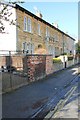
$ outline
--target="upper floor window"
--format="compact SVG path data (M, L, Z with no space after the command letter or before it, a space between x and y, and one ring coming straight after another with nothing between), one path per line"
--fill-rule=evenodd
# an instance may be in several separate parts
M24 30L27 31L27 19L28 18L24 17Z
M55 42L59 41L59 37L57 33L54 33L54 40Z
M40 28L40 24L38 22L38 35L42 34L41 33Z
M33 31L31 29L31 19L27 17L24 17L24 30L28 32L29 32Z
M48 27L46 27L46 36L48 36L49 38L50 35Z
M30 32L31 32L31 19L29 17L27 20L27 31Z

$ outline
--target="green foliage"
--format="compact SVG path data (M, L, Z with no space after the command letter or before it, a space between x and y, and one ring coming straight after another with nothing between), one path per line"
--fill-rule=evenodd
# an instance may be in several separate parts
M53 63L61 63L61 59L59 58L53 58Z
M80 44L78 43L76 43L76 53L78 54L79 53L80 55Z
M64 54L60 54L63 55L67 55L67 53L62 53Z

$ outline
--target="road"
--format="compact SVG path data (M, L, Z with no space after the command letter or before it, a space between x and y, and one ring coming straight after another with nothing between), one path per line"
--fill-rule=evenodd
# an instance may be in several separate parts
M71 88L68 88L66 87L69 86L69 85L73 79L77 77L78 69L79 66L75 66L75 67L64 70L54 74L49 77L45 78L45 79L40 81L36 81L36 82L26 86L20 88L16 90L9 93L3 94L2 97L2 117L5 118L27 118L36 116L40 110L41 111L44 107L45 108L46 105L48 105L47 112L46 110L44 114L41 114L44 115L45 115L45 113L49 112L50 109L55 107L54 104L52 106L53 100L55 97L56 96L55 106L60 100L62 96L63 98L63 94L64 94ZM65 88L67 88L65 91L66 92L60 92ZM41 117L43 116L39 116Z
M67 88L69 88L67 92L63 96L57 104L55 108L53 110L49 110L51 111L44 117L47 118L49 120L53 119L54 118L73 118L78 119L79 118L80 110L80 106L79 102L80 98L80 86L79 88L80 82L80 76L77 76L71 83ZM67 89L62 90L64 91Z

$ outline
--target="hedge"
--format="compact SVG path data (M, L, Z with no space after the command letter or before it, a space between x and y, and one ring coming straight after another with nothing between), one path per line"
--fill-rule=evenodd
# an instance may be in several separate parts
M61 59L59 58L53 58L53 63L61 63Z

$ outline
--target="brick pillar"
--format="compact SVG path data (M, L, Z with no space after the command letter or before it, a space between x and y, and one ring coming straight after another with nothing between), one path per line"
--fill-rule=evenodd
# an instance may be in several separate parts
M47 55L46 58L46 75L48 75L52 73L53 73L53 56L51 55Z

